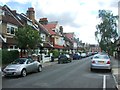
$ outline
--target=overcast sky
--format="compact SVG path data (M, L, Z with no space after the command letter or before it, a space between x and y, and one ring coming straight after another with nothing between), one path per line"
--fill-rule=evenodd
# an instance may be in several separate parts
M110 10L112 11L114 15L118 15L118 1L120 0L0 0L0 5L2 5L2 6L6 4L7 5L11 8L9 9L13 9L17 10L18 13L26 13L26 11L29 7L33 7L35 10L35 17L38 21L39 19L40 18L47 17L49 21L58 21L61 26L62 24L64 31L65 32L74 32L77 38L78 38L83 41L81 42L92 44L97 44L97 40L96 42L94 33L96 30L96 26L99 22L98 15L98 10L104 9L106 10Z

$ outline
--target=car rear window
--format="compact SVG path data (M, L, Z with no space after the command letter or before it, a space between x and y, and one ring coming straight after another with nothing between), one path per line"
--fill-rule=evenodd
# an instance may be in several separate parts
M110 58L106 55L98 55L93 57L95 58L93 59L108 59Z

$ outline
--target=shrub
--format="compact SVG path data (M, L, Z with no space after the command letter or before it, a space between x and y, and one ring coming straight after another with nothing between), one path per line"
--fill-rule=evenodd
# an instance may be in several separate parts
M58 50L54 50L52 51L54 58L58 58L59 54L60 54Z
M5 64L11 63L11 62L19 57L19 52L16 50L11 51L3 50L2 51L2 62L3 66Z

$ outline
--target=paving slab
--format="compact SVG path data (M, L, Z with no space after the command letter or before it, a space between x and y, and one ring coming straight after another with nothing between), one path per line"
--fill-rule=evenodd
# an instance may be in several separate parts
M118 90L120 90L120 68L115 67L117 68L112 68L112 73L115 81L116 87Z

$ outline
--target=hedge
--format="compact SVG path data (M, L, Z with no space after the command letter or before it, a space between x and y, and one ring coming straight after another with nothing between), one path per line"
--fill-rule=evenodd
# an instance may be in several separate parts
M58 50L52 50L48 53L53 53L54 58L58 58L58 57L60 53Z
M2 50L2 63L3 65L6 64L12 63L11 62L19 57L19 52L16 50L9 51L5 50Z

